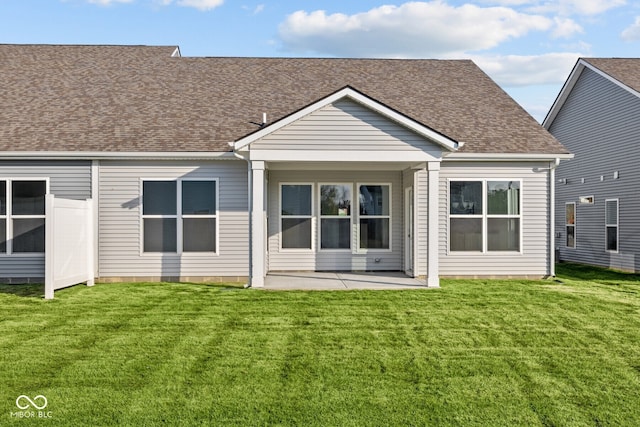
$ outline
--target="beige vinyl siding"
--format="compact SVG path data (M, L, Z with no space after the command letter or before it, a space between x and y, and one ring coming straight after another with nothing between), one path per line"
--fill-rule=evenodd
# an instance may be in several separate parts
M556 172L556 246L559 250L561 260L595 265L633 271L640 271L640 225L638 187L640 183L640 150L638 146L640 139L640 98L627 91L589 69L585 69L573 88L571 93L549 129L551 133L576 156L573 160L561 163ZM619 253L607 252L605 246L605 199L619 199ZM567 202L576 202L576 249L566 248L566 232L564 228L564 207ZM594 196L596 202L591 205L578 203L581 196ZM614 179L614 171L619 171L619 179ZM560 183L560 179L566 179L568 184Z
M371 151L373 146L378 151L423 151L440 154L441 149L416 133L353 101L347 100L341 100L328 105L265 137L252 146L252 150L295 150L299 149L325 151Z
M99 274L100 278L117 277L219 277L248 276L249 250L249 231L247 187L247 167L245 162L229 160L204 162L170 161L101 161L100 166L99 195ZM141 179L158 179L173 180L178 178L197 179L218 179L219 245L216 254L184 253L180 255L174 254L142 253L141 218L140 206L141 196Z
M549 206L548 192L549 180L548 163L482 162L443 162L440 174L440 201L439 205L440 237L440 276L542 276L548 274L549 222L548 212ZM509 253L505 252L495 253L457 253L448 251L448 184L451 179L460 180L521 180L522 214L521 226L522 230L521 253Z
M0 161L0 178L38 178L49 179L49 192L57 197L75 199L86 199L91 197L91 162L87 161ZM45 261L44 254L33 255L21 254L8 255L0 255L0 278L6 279L11 278L10 282L21 283L21 278L38 281L43 280L45 272Z
M269 270L274 271L335 271L404 270L403 257L404 245L403 238L403 198L402 171L282 171L270 170L269 175L268 200L268 228ZM357 224L358 194L357 184L391 184L391 251L383 250L371 250L366 253L354 253L353 247L351 251L318 251L319 231L318 227L319 195L319 184L332 184L334 183L352 183L354 187L354 199L352 203L353 225ZM313 222L313 228L315 248L311 251L299 250L280 250L280 183L314 183L313 211L316 216ZM357 245L357 227L352 227L352 245ZM381 261L376 263L376 258Z

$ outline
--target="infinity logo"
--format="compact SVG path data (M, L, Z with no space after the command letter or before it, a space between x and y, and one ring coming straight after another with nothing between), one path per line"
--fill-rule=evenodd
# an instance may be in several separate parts
M30 405L39 410L46 408L48 402L45 396L41 395L35 396L33 400L29 397L25 395L20 395L16 400L16 406L23 410L28 409ZM44 403L40 406L36 403L40 398ZM24 405L21 405L21 401L24 401L25 399L28 403Z

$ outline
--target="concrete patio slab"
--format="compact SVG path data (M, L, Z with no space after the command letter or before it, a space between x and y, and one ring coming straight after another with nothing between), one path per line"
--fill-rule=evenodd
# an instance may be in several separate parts
M351 289L368 290L390 290L413 289L429 289L424 281L406 276L402 273L390 272L375 273L333 272L281 272L277 273L269 273L265 279L264 290L347 290Z

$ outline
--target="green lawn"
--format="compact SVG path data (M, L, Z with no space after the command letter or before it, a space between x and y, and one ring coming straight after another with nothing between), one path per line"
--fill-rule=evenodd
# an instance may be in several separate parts
M638 276L562 264L558 267L559 278L541 281L443 280L440 290L405 291L272 292L211 285L181 284L104 284L90 288L79 286L56 292L55 301L44 301L41 286L0 286L0 425L94 426L225 425L365 426L370 425L550 426L640 426L640 280ZM44 395L49 402L41 419L32 407L34 418L17 418L16 397Z

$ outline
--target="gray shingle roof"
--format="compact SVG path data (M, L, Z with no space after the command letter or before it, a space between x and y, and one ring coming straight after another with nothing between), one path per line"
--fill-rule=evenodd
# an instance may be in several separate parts
M176 47L104 46L0 45L0 151L171 152L230 151L229 143L254 132L265 111L272 123L344 87L349 86L452 139L466 143L460 151L470 153L532 153L551 154L568 153L563 147L470 60L408 60L273 58L171 58Z
M640 93L640 58L581 58L585 61L622 83Z

